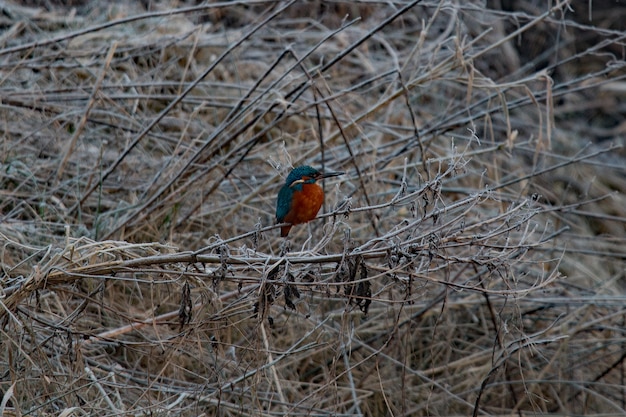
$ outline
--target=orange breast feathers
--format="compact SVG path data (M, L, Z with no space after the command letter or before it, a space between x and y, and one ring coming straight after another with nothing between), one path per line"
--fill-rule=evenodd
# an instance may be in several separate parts
M306 183L302 185L302 191L294 191L292 198L291 208L285 217L284 222L294 225L298 224L305 223L315 218L324 200L324 194L322 188L315 183L311 184Z

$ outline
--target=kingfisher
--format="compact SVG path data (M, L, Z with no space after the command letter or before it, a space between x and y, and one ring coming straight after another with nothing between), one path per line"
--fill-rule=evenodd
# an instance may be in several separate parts
M343 174L343 172L321 172L309 166L300 166L293 169L288 176L285 183L279 192L276 207L276 223L291 223L281 227L281 237L286 237L293 225L305 223L315 218L324 200L324 194L323 190L317 183L317 181L325 178L338 176Z

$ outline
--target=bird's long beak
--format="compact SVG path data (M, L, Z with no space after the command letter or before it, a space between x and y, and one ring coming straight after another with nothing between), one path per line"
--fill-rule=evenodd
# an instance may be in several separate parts
M321 174L320 179L331 177L339 176L344 174L344 172L325 172Z

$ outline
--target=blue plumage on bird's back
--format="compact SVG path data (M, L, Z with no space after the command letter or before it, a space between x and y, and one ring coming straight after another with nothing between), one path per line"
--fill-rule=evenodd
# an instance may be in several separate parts
M279 191L276 209L276 219L277 223L282 223L285 217L288 213L290 209L293 196L293 191L288 185L284 185Z

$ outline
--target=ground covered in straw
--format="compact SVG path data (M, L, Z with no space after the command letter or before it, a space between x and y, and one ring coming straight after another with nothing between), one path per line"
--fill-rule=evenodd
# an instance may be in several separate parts
M32 0L0 2L0 262L0 410L3 415L276 416L626 415L626 275L626 150L626 6L615 1L452 1L336 2L332 1L122 2ZM346 174L325 180L326 204L316 221L293 228L288 240L280 239L274 216L276 195L291 167L304 164Z

